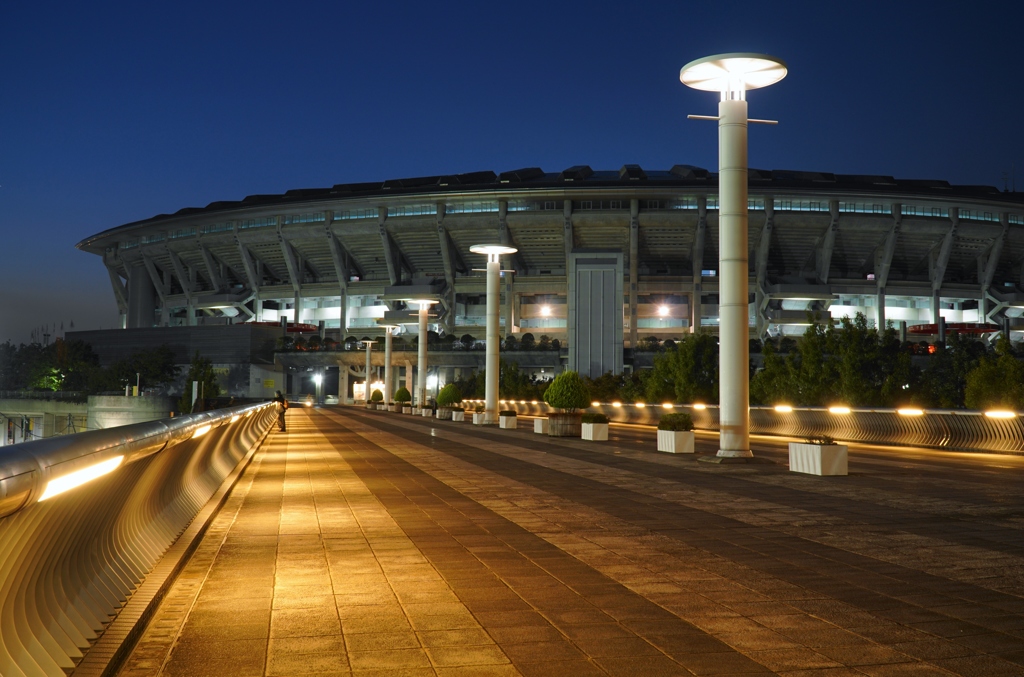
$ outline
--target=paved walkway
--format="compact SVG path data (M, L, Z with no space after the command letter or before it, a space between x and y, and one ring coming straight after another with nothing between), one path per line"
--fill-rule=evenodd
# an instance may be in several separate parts
M780 443L761 442L755 447L777 465L717 466L655 452L652 432L614 427L611 443L592 443L346 408L290 411L288 433L269 436L129 659L121 675L747 675L1024 675L1024 501L1020 494L1024 458L854 449L849 478L820 478L787 473ZM698 451L714 451L710 436L698 442Z

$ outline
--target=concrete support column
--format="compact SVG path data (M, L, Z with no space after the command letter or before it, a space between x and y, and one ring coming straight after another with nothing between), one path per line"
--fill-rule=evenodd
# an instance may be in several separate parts
M639 238L638 234L639 226L638 220L639 208L639 199L632 199L630 203L631 218L630 223L629 260L629 337L631 349L636 350L638 339L638 280Z
M347 397L350 371L348 365L343 364L339 366L339 381L338 392L339 404L343 404L347 403Z
M883 287L877 290L876 301L876 326L879 332L884 331L886 323L885 306L885 288Z
M419 305L418 318L418 330L419 334L418 343L418 356L416 388L416 402L419 407L424 407L427 401L426 394L426 384L428 361L427 353L428 343L428 335L427 322L430 303L421 302Z
M294 323L299 323L301 319L302 303L302 297L300 292L296 289L294 296Z
M497 255L489 255L487 266L486 291L486 346L485 369L485 409L484 424L496 424L498 420L498 401L500 368L499 357L500 346L498 309L500 293L499 283L500 279L500 265Z
M503 334L505 338L513 334L514 327L516 319L514 311L515 307L515 303L513 287L513 280L510 272L505 279L505 328ZM499 268L500 271L500 264L498 264Z
M720 351L720 457L752 457L749 442L749 370L748 200L747 155L747 104L746 100L726 99L719 102L719 123L720 261L719 265L720 329L719 337Z
M413 374L414 373L412 364L409 360L405 360L405 372L403 382L403 386L412 393L414 393Z
M931 304L931 320L933 324L938 324L940 316L940 296L937 291L933 292Z
M393 338L392 333L393 331L392 327L387 327L385 337L385 354L384 377L384 399L385 403L390 403L393 399L392 362L392 342Z
M156 290L143 262L132 265L128 282L127 328L148 328L154 325L156 302Z
M691 254L693 286L691 292L691 333L695 334L699 332L701 325L702 278L704 247L707 219L706 196L698 196L697 200L698 214L698 222Z

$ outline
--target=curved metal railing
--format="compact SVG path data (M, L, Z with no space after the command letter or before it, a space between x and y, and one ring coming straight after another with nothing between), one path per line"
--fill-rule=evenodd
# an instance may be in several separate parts
M0 674L9 677L48 675L63 677L102 632L106 624L246 454L266 435L276 416L269 404L258 404L29 442L0 449Z
M757 434L804 438L828 436L840 441L890 445L914 446L950 450L1013 453L1024 453L1024 419L1016 415L1006 418L992 418L979 411L955 410L925 410L915 415L902 415L898 409L852 409L847 413L833 413L827 408L794 408L790 411L781 412L772 407L750 407L750 432ZM690 412L696 429L719 431L719 410L717 406L672 405L668 408L655 404L647 405L602 403L591 407L586 411L603 413L615 422L657 426L662 414L676 412ZM501 407L526 415L544 416L554 411L544 402L502 400Z

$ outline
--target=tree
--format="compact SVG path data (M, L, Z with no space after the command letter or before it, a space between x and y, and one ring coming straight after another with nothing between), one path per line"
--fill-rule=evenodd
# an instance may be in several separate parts
M135 385L137 373L141 385L145 387L164 386L171 384L179 377L180 369L175 364L175 358L172 349L165 344L155 349L135 352L128 357L117 361L109 367L106 390L120 390L126 385ZM191 387L190 380L187 389Z
M521 350L527 351L531 351L536 349L536 343L535 338L532 333L527 332L523 334L520 340Z
M996 344L995 354L981 357L976 367L967 376L964 396L966 407L973 409L1003 408L1017 411L1024 407L1024 365L1016 357L1012 346L1006 338L1001 337Z
M409 391L405 386L401 386L394 394L394 401L398 403L403 403L410 402L412 399L411 393Z
M462 394L458 386L454 383L448 383L439 392L436 399L438 407L451 407L462 402Z
M590 406L591 402L590 394L585 383L576 371L567 370L556 376L544 394L544 401L551 406L560 410L565 413L575 413L579 410Z
M924 401L928 406L948 409L966 407L965 394L968 376L978 365L987 352L985 345L958 333L950 333L945 344L938 346L922 376L921 388Z
M549 336L545 335L541 335L538 342L537 346L537 350L541 350L546 351L551 349L551 340Z
M503 348L508 351L514 351L519 349L519 342L514 335L510 334L505 338Z
M655 357L653 373L648 379L647 401L656 401L667 396L679 402L693 402L718 403L718 344L714 336L706 332L684 336L677 344L675 351L663 353Z
M192 382L199 381L199 397L203 399L219 397L221 391L211 360L203 357L197 350L194 355L185 379L186 386L179 403L179 410L185 413L193 413L192 392Z

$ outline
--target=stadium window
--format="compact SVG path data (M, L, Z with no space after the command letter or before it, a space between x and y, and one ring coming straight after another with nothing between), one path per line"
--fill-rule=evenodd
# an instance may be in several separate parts
M553 210L557 207L555 207L555 202L553 201L545 201L544 204L544 210Z
M661 208L659 200L646 200L646 208L650 210L657 210Z

